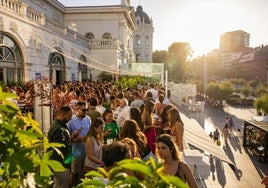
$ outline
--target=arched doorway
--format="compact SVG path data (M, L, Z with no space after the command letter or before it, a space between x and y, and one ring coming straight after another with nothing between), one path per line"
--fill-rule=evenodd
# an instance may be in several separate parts
M78 67L79 75L81 75L81 81L84 81L89 79L88 76L88 72L90 72L90 69L88 69L87 65L84 65L87 63L87 59L83 54L82 56L81 54L80 59L83 63L86 63L84 64L80 63L79 62ZM90 75L90 80L91 78L91 73Z
M59 53L61 51L57 49L59 51L51 52L49 56L49 60L48 65L49 63L50 71L49 78L52 83L58 85L64 82L65 80L65 63L63 55Z
M18 81L23 81L24 79L24 73L23 58L20 47L18 45L11 37L6 34L2 32L0 32L0 82L4 83L5 84L11 84Z

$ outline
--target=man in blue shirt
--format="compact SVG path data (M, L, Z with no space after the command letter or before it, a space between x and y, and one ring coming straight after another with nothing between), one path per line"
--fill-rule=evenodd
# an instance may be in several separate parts
M76 138L71 140L72 148L72 162L71 167L70 182L72 187L75 186L80 183L81 178L84 176L83 169L85 154L85 147L84 142L83 142L89 130L89 128L91 124L91 120L89 116L86 113L88 109L86 107L86 103L84 102L78 102L76 105L76 110L68 124L68 128L71 134L77 133L77 131L79 135Z

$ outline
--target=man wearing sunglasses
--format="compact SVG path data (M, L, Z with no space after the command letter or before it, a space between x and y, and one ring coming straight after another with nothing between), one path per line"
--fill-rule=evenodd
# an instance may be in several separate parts
M76 105L76 110L68 124L68 128L70 132L71 135L77 135L78 133L78 136L71 140L72 146L72 161L71 168L70 181L71 187L75 186L80 183L81 177L82 179L84 175L83 171L83 167L85 155L85 147L84 142L83 142L87 134L91 124L91 120L89 116L87 115L86 114L87 110L86 103L84 102L78 102Z

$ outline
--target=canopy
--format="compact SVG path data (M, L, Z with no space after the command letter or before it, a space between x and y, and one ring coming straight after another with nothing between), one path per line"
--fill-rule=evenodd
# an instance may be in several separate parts
M233 170L237 169L233 163L218 145L215 143L213 141L199 124L198 122L192 119L188 119L185 115L181 114L181 117L184 123L184 138L185 142L212 155L214 157L229 164L229 165Z

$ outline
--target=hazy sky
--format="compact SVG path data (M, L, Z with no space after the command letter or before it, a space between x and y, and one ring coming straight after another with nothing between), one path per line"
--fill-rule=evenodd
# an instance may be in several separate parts
M250 46L255 47L264 44L264 45L268 44L268 0L130 0L131 5L136 9L138 5L142 6L144 11L153 19L154 33L153 46L153 50L168 50L168 47L174 42L189 42L194 53L194 57L204 54L214 49L218 49L220 35L229 31L242 30L250 34ZM66 6L105 5L111 5L120 4L122 0L57 0Z

